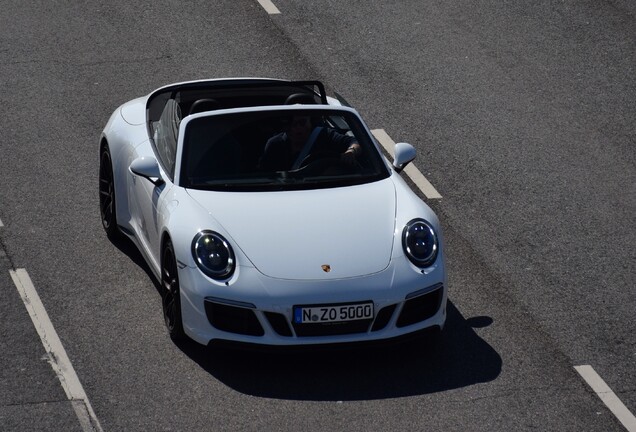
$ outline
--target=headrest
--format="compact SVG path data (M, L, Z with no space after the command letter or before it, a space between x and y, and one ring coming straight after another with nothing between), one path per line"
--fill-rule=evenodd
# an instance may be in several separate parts
M217 100L213 99L199 99L193 103L190 109L189 114L191 115L196 113L208 111L215 110L220 108L220 104Z
M316 100L311 94L305 93L297 93L289 95L285 102L285 105L302 104L316 104Z

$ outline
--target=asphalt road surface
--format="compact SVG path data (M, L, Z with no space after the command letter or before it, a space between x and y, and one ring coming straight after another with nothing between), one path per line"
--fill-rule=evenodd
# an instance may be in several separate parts
M627 430L574 367L590 365L632 415L636 409L636 6L627 0L542 0L533 2L471 1L383 1L273 0L280 13L271 15L255 0L187 1L3 1L0 10L0 389L0 431L45 430L215 430L347 430L594 431ZM158 285L133 247L112 245L101 230L97 197L98 137L111 112L120 104L171 82L235 75L320 80L357 107L371 128L382 128L395 140L413 143L419 152L415 164L443 197L428 201L441 218L447 242L450 302L447 326L441 341L424 340L387 348L258 352L173 344L163 327ZM95 415L86 423L58 378L12 277L19 268L29 275Z

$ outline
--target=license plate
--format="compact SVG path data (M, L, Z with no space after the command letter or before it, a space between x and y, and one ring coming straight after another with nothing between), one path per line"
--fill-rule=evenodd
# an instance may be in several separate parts
M321 323L344 322L357 320L372 319L374 315L374 306L372 302L364 303L329 305L299 306L294 307L294 323L298 324L311 323Z

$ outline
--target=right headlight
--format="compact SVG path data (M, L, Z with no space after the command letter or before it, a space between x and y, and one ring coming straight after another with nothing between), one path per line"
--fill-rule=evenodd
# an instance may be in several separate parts
M435 262L439 249L438 238L433 228L428 222L423 219L413 219L404 227L402 238L402 243L404 251L406 255L412 263L421 268L428 267Z
M194 260L201 271L208 276L214 279L224 279L228 278L233 274L235 267L235 257L232 248L225 238L215 232L206 230L197 233L192 242L192 252Z

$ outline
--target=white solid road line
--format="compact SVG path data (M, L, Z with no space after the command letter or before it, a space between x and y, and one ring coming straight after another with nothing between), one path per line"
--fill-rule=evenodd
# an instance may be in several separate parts
M280 14L280 12L277 7L273 4L271 0L257 0L262 7L264 8L267 13L271 15L274 14Z
M590 365L574 366L577 371L598 396L629 432L636 432L636 417L632 414L611 389Z
M54 328L35 288L26 270L21 268L16 270L10 270L10 274L45 348L51 365L57 375L66 394L73 407L84 432L103 432L85 392L61 342Z
M0 228L4 226L1 220L0 221Z
M404 171L428 199L438 199L442 198L441 196L433 186L417 168L412 162L411 164L407 165ZM395 143L386 132L384 129L375 129L371 131L375 137L391 156L394 157L394 151Z

